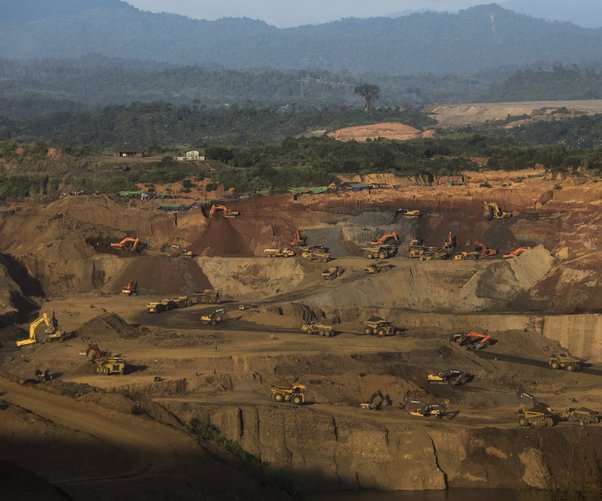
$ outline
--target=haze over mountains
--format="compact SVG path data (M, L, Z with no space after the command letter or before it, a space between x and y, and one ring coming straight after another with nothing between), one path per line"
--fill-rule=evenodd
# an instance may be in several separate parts
M141 11L120 0L2 0L0 4L0 57L14 59L79 57L94 53L106 56L159 61L177 65L187 64L216 65L237 69L273 67L280 69L326 69L360 74L405 75L421 73L443 74L476 72L504 66L518 67L548 63L583 64L599 62L602 58L602 29L586 29L567 23L549 22L509 11L494 4L472 7L455 14L430 12L413 14L397 18L346 19L325 24L280 29L263 22L244 18L203 21L172 14L155 14Z

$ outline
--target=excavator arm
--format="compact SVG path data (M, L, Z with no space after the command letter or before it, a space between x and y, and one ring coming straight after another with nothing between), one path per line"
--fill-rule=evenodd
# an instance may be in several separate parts
M36 330L39 325L43 323L48 327L45 331L46 334L53 334L57 333L58 323L53 313L52 319L50 319L46 313L44 313L30 324L29 331L29 337L23 340L17 341L16 344L19 347L37 343L36 334ZM55 337L60 338L60 333Z

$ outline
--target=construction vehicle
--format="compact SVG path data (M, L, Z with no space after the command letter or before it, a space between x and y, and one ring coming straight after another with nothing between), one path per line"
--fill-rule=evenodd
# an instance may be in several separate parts
M376 262L369 265L365 268L365 272L371 274L379 273L383 272L388 271L394 268L394 266L388 262L384 261L379 261L381 262Z
M109 351L101 351L97 344L89 344L85 354L86 357L92 354L91 363L95 364L95 372L100 375L111 375L115 374L122 375L125 373L126 364L124 358L120 355L114 355Z
M390 322L382 319L374 318L364 322L364 334L369 335L375 335L381 337L390 336L394 336L399 333L398 329Z
M168 256L172 258L185 257L193 257L193 254L191 250L184 250L180 245L174 244L169 244L162 249Z
M321 275L323 279L328 280L333 280L337 278L342 274L344 270L339 266L334 266L322 271Z
M379 238L370 242L372 246L389 245L395 245L400 246L400 240L396 232L389 233L385 233Z
M200 317L201 322L206 325L216 325L222 322L224 318L226 311L224 308L220 308L209 313L205 314Z
M264 250L264 256L271 258L276 258L281 257L283 258L294 257L296 254L294 250L285 248L269 248Z
M219 291L212 289L206 289L200 292L193 293L190 297L193 304L221 304L221 297Z
M583 426L590 424L598 424L602 417L598 412L588 408L582 407L580 408L570 408L566 409L560 413L560 419L571 422L576 422Z
M489 220L498 219L511 218L513 213L501 210L496 202L492 202L484 201L484 217Z
M45 312L30 324L29 329L29 336L27 339L16 341L16 346L20 347L36 343L38 340L36 337L36 329L40 324L44 323L47 327L44 333L48 341L55 340L59 340L63 339L64 333L58 329L58 322L53 311L51 319Z
M521 404L521 406L517 412L518 416L518 422L519 426L536 428L551 427L558 421L560 416L552 411L552 409L545 404L538 401L532 394L519 390L517 392L517 396Z
M158 302L154 302L148 303L147 308L148 313L160 313L174 309L178 307L177 301L169 298L165 298Z
M137 283L135 280L130 280L122 289L121 293L122 295L131 296L136 295L138 294Z
M446 250L455 250L457 246L457 239L455 235L454 236L450 230L446 239L443 243L443 244L442 248Z
M280 403L283 402L290 402L296 405L302 405L305 401L305 394L304 396L305 385L293 385L290 387L286 387L272 386L270 388L273 400Z
M360 408L368 410L381 410L383 406L392 406L392 401L388 394L384 396L380 389L376 391L376 392L372 394L369 400L360 404ZM375 402L376 399L380 399L379 400Z
M318 250L310 250L308 251L304 251L300 254L302 258L307 259L311 261L328 262L333 259L330 253Z
M453 369L427 374L427 382L431 384L448 384L454 386L460 386L465 384L473 379L473 375L465 371L461 370Z
M476 240L471 243L475 246L474 249L477 252L479 252L481 257L490 257L494 256L498 254L498 250L490 248L485 244L477 240Z
M458 412L453 413L449 412L443 403L425 403L419 400L406 398L404 402L404 406L412 416L423 417L427 417L434 416L438 418L448 417L448 419L452 419Z
M290 247L300 246L304 246L306 245L307 237L303 235L302 235L301 231L297 229L294 234L293 237L290 242Z
M416 218L421 216L422 215L420 211L421 210L416 210L404 209L400 208L396 210L394 218L400 217L409 218Z
M394 256L397 252L397 246L391 245L376 245L378 246L367 247L362 249L365 257L369 259L386 259Z
M562 369L573 372L579 371L583 369L583 361L565 352L561 352L559 353L552 353L549 359L548 365L553 369Z
M471 332L454 334L449 340L452 341L467 349L472 350L478 350L483 349L491 344L495 342L492 336L478 332L472 331Z
M479 252L473 251L462 251L460 252L454 256L454 260L477 260L480 256Z
M447 259L453 251L453 249L442 249L434 247L425 246L420 239L414 237L410 242L408 246L407 257L414 259L419 259L423 261L438 260Z
M332 326L325 324L313 322L309 322L301 325L301 330L311 335L318 335L327 337L331 337L335 335L335 332Z
M119 242L110 244L111 248L123 250L128 250L133 253L141 251L142 245L139 239L134 237L125 237Z
M521 255L528 250L530 250L530 247L526 247L522 246L515 249L509 253L503 255L503 259L511 259L519 257Z
M212 205L210 211L210 218L220 213L222 214L224 218L228 218L230 219L237 218L240 214L240 212L236 211L230 209L224 205Z

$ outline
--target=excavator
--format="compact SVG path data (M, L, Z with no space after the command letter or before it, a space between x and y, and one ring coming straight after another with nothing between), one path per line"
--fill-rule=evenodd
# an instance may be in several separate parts
M369 400L360 404L360 408L368 410L381 410L383 405L388 406L392 405L392 401L388 394L384 396L380 389L376 391L376 392L372 394ZM378 398L379 399L376 403L375 400Z
M138 294L137 283L135 280L130 280L122 289L121 293L122 295L131 296L136 295Z
M489 345L495 342L491 335L484 334L479 332L471 331L472 332L455 334L449 339L452 341L467 349L472 350L478 350L483 349Z
M523 254L525 251L530 250L530 247L526 247L522 246L515 249L509 253L503 255L503 259L512 259L517 257Z
M479 252L481 257L490 257L494 256L498 254L498 250L490 248L485 244L477 240L476 240L471 243L475 246L474 248L476 252Z
M456 248L457 246L457 239L455 235L453 235L451 231L448 234L447 239L444 241L443 245L443 249L448 250L452 250Z
M129 249L133 253L139 250L141 246L139 238L131 237L126 237L119 242L110 244L112 248L121 249L121 250L125 249Z
M302 235L301 231L297 229L294 234L293 237L290 242L290 247L301 246L305 246L307 242L307 237L303 235Z
M206 325L216 325L222 322L227 311L223 308L219 308L209 313L205 314L200 317L201 322Z
M210 218L220 213L226 218L231 218L229 219L237 218L241 213L237 211L233 211L224 205L212 205L210 211Z
M396 245L400 245L400 240L396 232L392 232L390 233L386 233L376 240L371 241L371 245L377 246L382 245L391 245L393 240L394 241Z
M502 211L496 202L492 202L484 201L484 217L491 221L491 220L496 219L503 219L512 217L512 212Z
M53 311L51 319L45 312L30 324L29 331L29 336L27 339L16 341L16 346L20 347L36 343L38 341L36 337L36 330L39 325L43 323L48 327L45 331L48 340L59 340L63 338L63 332L58 329L58 322Z

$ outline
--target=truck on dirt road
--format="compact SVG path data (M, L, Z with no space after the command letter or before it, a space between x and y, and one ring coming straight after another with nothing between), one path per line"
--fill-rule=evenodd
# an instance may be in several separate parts
M264 256L270 258L285 258L294 257L296 254L294 250L285 248L268 248L264 250Z

